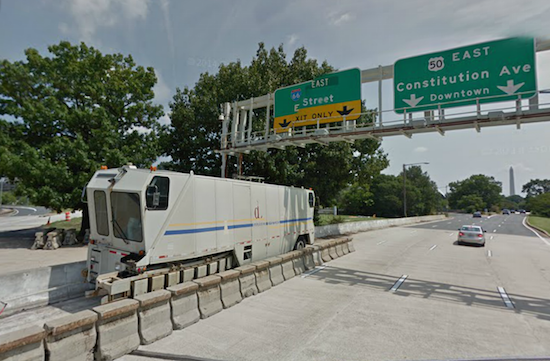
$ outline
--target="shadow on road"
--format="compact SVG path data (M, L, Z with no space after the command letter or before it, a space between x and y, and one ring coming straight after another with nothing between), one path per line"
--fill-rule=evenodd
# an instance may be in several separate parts
M497 285L492 289L482 289L429 281L416 279L409 277L394 294L403 297L414 297L449 302L453 302L474 307L480 307L511 311L507 309L497 290ZM317 279L332 284L342 284L350 286L364 286L388 292L401 275L387 275L330 266L310 276L310 278ZM511 293L511 290L506 290L515 306L514 312L521 314L530 314L542 319L550 320L550 300L530 296Z
M20 230L6 231L0 232L0 249L17 248L30 248L34 242L35 233L44 229L41 226L33 228Z

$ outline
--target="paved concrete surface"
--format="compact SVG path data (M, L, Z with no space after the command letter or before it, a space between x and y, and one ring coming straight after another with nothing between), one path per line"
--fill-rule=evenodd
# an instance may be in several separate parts
M458 227L472 222L471 216L461 215L451 219L417 226L399 227L363 233L354 236L355 252L328 263L326 268L296 277L270 290L244 300L240 304L147 346L141 346L140 350L226 360L417 360L550 355L550 246L523 227L521 215L497 216L475 221L488 230L486 248L454 245ZM507 292L515 308L507 308L498 290L500 286ZM394 293L389 290L403 274L409 276ZM156 359L127 355L118 360L139 361Z
M16 314L8 317L0 318L0 335L25 327L32 326L38 326L42 327L45 323L59 318L77 313L84 310L91 309L96 306L100 305L100 300L99 296L94 298L81 298L60 302L56 304L43 307Z

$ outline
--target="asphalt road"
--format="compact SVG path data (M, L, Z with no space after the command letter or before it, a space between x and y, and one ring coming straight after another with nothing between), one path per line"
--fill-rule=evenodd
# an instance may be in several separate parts
M235 306L148 346L141 346L140 350L222 360L407 360L445 360L449 359L550 356L550 242L541 239L521 224L523 215L497 216L475 220L490 232L485 248L454 245L458 227L473 222L469 216L463 215L452 219L408 227L397 227L354 235L356 252L332 261L314 273L296 277L268 291L247 299ZM161 359L126 355L119 360L136 361ZM392 291L400 279L405 279L396 290Z
M420 224L413 227L416 228L432 229L456 231L463 225L476 225L480 226L487 231L487 236L498 234L504 234L529 237L536 237L533 232L523 226L522 222L526 215L519 214L483 216L482 218L473 218L472 215L464 214L453 214L452 217L445 221L426 224Z
M2 209L14 209L15 211L16 212L5 216L15 217L19 216L31 216L29 215L38 216L46 214L47 214L52 211L46 208L38 206L34 207L24 206L13 206L9 205L11 206L2 206Z

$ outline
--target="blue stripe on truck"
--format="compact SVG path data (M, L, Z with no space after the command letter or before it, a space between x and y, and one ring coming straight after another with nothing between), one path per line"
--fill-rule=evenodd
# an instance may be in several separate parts
M225 226L216 226L218 227L197 228L193 229L179 230L167 230L164 234L165 236L172 235L187 234L208 232L224 230ZM282 220L278 222L279 223L280 224L305 221L312 220L311 216L310 218L306 218L287 220ZM230 229L249 228L255 226L251 223L249 224L231 225L227 227ZM268 225L267 221L266 223L260 223L256 225ZM269 222L271 223L278 223L277 222Z

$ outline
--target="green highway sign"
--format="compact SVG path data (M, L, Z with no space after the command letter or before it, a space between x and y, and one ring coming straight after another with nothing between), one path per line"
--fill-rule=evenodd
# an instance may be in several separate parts
M476 104L476 98L481 103L486 103L530 98L536 94L537 88L536 80L535 43L533 38L512 38L494 41L398 60L394 65L394 108L397 113L422 111L432 109L453 107Z
M328 123L346 120L354 120L359 118L361 111L361 73L359 69L355 68L320 76L310 81L275 90L274 98L274 128L276 132L283 132L294 126L302 126L320 123Z

